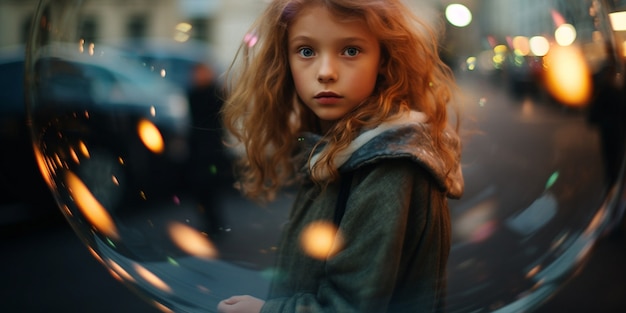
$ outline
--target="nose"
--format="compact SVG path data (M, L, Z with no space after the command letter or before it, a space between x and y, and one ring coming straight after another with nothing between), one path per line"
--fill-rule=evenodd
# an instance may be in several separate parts
M327 83L336 81L338 77L336 66L333 58L328 56L320 58L320 65L318 71L317 78L319 83Z

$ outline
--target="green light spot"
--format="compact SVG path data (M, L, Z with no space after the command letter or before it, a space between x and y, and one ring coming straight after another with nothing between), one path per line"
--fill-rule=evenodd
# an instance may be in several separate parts
M555 172L551 175L546 184L545 189L548 189L552 187L556 182L559 176L559 171Z
M175 266L179 266L179 264L175 259L171 257L167 257L167 262Z

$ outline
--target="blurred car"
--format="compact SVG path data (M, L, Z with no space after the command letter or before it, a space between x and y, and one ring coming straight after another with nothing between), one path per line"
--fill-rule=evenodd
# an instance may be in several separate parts
M0 191L0 230L7 231L27 222L39 221L54 216L60 216L52 195L41 175L36 164L30 133L30 129L27 124L26 110L24 100L24 46L15 46L3 48L0 52L0 85L4 89L0 94L0 148Z
M72 110L77 109L109 114L120 113L120 115L143 117L152 121L160 128L174 135L185 136L188 131L189 117L189 109L184 90L160 77L153 75L140 65L140 60L112 48L104 47L94 51L84 51L72 45L70 46L48 46L41 50L36 58L35 69L37 77L38 99L34 111L49 109L58 110L67 109Z
M190 117L188 101L184 90L147 70L138 59L114 48L102 46L97 49L83 49L74 45L51 45L39 49L34 59L35 90L31 116L42 142L51 152L43 152L50 157L67 147L71 149L84 143L89 150L89 161L83 162L76 169L87 185L105 192L118 188L111 185L111 171L116 170L116 175L128 189L154 190L168 187L150 179L152 171L159 171L162 177L171 177L162 181L175 182L178 169L189 157L188 142ZM124 160L125 167L120 166L120 159ZM105 198L112 198L108 193Z
M67 47L46 47L36 59L37 90L34 95L35 105L30 108L32 113L28 117L25 101L24 77L25 69L25 50L23 46L4 48L0 53L0 83L4 87L0 97L0 144L3 148L0 153L0 230L15 229L24 223L60 216L56 203L38 168L34 155L31 131L41 134L39 127L52 125L70 116L74 124L56 125L61 128L76 130L75 136L95 142L104 147L96 151L125 151L130 158L141 158L140 143L131 141L129 134L137 134L136 123L142 119L148 120L159 129L167 148L162 154L173 160L187 158L187 137L189 130L189 109L185 91L148 71L141 64L140 60L131 56L118 54L114 49L100 48L96 54ZM114 159L92 155L92 166L106 167L114 163ZM77 112L90 114L89 121L77 119ZM91 173L98 173L98 169L91 167ZM33 128L27 124L31 117ZM149 170L151 164L145 164L145 169ZM132 168L139 171L143 168Z
M191 40L180 42L167 38L155 38L147 40L123 42L113 45L117 48L135 56L137 58L142 61L143 65L164 78L171 83L177 85L185 90L188 90L194 87L194 69L201 65L211 70L215 75L216 83L222 70L222 66L216 62L216 58L210 45L206 42Z

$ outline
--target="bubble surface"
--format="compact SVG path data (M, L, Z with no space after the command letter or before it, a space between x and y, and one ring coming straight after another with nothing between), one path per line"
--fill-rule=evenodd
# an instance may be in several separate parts
M268 289L278 237L295 197L293 190L285 190L276 201L262 207L242 197L233 186L232 159L239 151L226 149L220 142L221 133L217 113L216 83L242 40L251 45L263 39L244 32L265 3L261 1L235 1L216 6L196 1L128 1L109 6L98 1L42 0L36 14L26 56L27 101L35 155L42 173L66 219L91 252L111 274L164 312L214 312L218 301L236 294L249 294L263 299ZM622 37L612 29L620 15L605 1L483 1L452 7L455 19L462 13L463 22L446 22L442 56L455 73L460 88L461 124L466 191L462 199L451 201L453 243L448 264L448 312L516 312L533 310L555 292L583 264L597 238L621 216L626 109L624 99ZM302 239L303 247L313 258L335 252L336 228L313 224ZM416 7L446 10L442 1L408 1Z

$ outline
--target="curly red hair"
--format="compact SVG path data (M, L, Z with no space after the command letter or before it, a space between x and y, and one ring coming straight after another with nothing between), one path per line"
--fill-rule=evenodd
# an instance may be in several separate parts
M303 132L320 132L319 121L312 111L298 100L290 72L287 52L288 28L304 7L316 5L328 8L330 12L344 19L357 19L363 21L378 39L381 47L382 68L373 93L363 104L337 122L324 136L325 149L315 167L323 167L331 174L330 179L325 181L316 176L316 168L312 172L312 179L318 183L326 184L339 176L337 169L332 166L332 160L337 153L348 146L360 131L373 127L403 112L414 110L422 112L426 115L436 144L451 170L457 156L456 151L449 151L441 142L444 130L449 121L448 110L456 86L450 69L439 57L438 34L433 27L413 14L400 0L275 0L270 3L262 15L252 26L247 36L252 39L243 42L228 72L228 97L222 112L225 126L236 142L242 144L245 152L239 163L241 187L245 194L254 199L270 200L280 188L293 182L297 169L293 159L297 146L297 136Z

